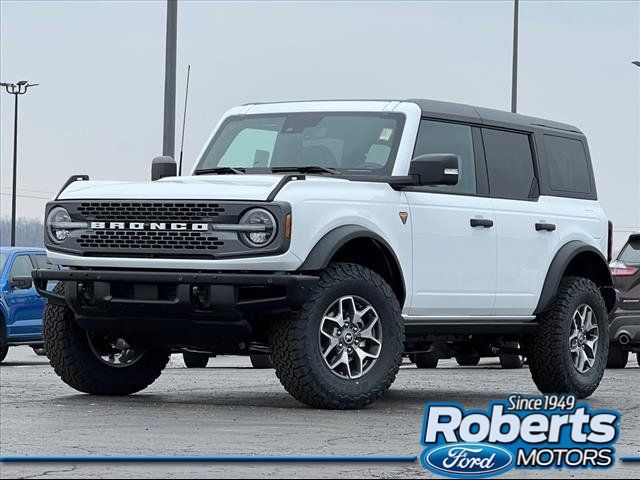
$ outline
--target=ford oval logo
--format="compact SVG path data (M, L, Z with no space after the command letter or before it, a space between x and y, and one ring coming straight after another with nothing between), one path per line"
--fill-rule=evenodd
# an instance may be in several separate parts
M514 457L509 451L503 448L489 444L477 443L457 443L445 445L428 450L423 457L423 465L433 473L457 478L466 477L478 478L484 476L492 476L502 473L512 468Z

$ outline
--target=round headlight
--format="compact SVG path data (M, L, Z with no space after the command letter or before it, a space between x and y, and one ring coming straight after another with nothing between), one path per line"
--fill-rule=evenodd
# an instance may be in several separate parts
M240 236L244 243L251 247L257 248L266 246L275 238L277 231L277 226L274 216L267 210L260 208L255 208L244 214L240 220L240 224L254 227L254 230L241 231Z
M70 234L70 229L60 228L59 224L64 222L65 223L71 222L71 218L67 210L62 207L55 207L50 212L47 218L46 227L51 240L57 243L62 242L68 238Z

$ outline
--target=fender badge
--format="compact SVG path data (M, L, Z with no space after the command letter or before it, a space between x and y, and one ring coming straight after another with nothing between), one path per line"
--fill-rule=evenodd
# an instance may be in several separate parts
M406 224L408 217L408 212L402 211L400 211L399 214L401 220L403 224Z

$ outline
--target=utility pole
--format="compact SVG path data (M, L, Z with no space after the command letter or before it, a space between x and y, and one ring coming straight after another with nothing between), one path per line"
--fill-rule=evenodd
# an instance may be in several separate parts
M514 0L514 10L513 33L513 48L512 67L511 108L511 112L516 113L517 109L517 86L518 64L518 25L519 21L518 17L519 11L519 0Z
M176 61L177 39L177 0L167 0L166 46L165 61L164 113L163 148L163 156L175 157L175 119L176 97Z
M30 84L26 81L22 80L15 84L5 83L0 83L0 86L5 87L7 93L14 95L14 134L13 159L12 199L11 222L11 246L15 246L16 242L16 211L17 189L17 154L18 122L18 96L27 93L28 88L38 84Z

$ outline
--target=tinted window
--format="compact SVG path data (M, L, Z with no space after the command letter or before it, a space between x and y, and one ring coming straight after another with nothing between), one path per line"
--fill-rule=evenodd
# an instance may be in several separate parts
M591 193L591 183L589 171L588 162L583 143L579 140L549 135L544 135L544 141L549 179L551 189L555 190L578 193Z
M426 154L445 153L451 153L459 156L459 179L458 184L451 186L439 186L424 188L429 190L472 194L476 192L476 177L471 126L424 120L420 122L420 126L413 157Z
M47 256L43 254L37 254L36 253L35 258L36 267L40 269L57 270L59 270L59 267L49 262Z
M33 269L33 265L28 255L20 255L15 258L11 270L10 274L10 278L26 276L30 276Z
M528 199L533 186L535 177L532 154L529 136L525 134L489 129L483 129L483 138L491 195L497 197L516 199Z
M618 260L626 264L640 264L640 238L634 238L625 246L621 253Z

